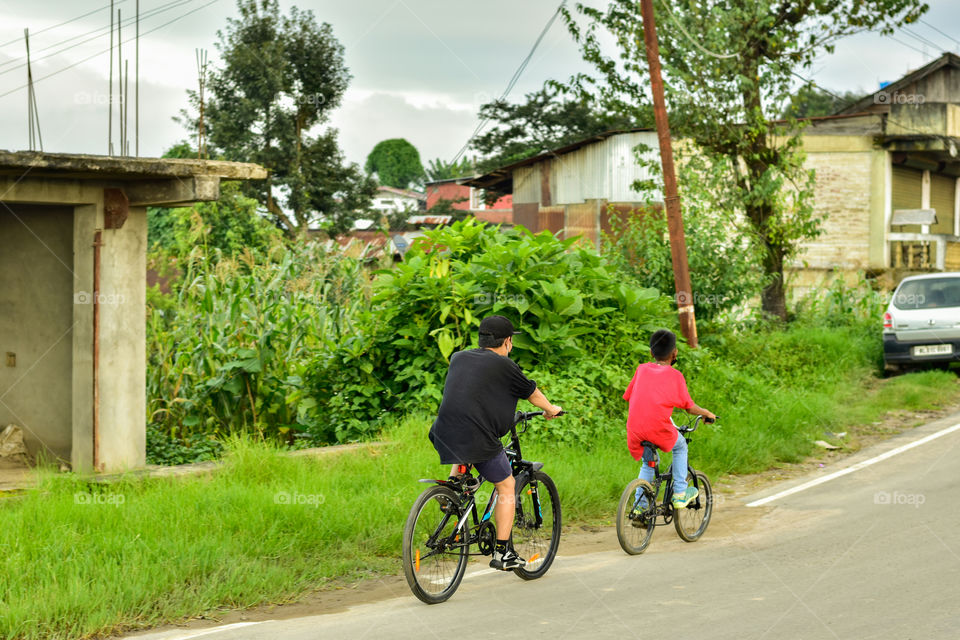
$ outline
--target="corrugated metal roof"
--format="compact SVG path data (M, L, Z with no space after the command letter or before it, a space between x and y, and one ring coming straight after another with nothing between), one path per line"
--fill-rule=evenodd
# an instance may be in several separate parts
M621 134L654 131L650 128L633 128L629 129L613 130L594 135L565 146L544 152L535 156L496 169L486 174L463 180L462 183L471 186L505 192L512 190L513 171L518 168L536 164L546 159L564 155L575 151L583 147Z

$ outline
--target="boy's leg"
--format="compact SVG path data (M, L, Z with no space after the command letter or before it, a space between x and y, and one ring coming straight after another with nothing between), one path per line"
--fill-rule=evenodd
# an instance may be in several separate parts
M672 450L673 458L672 466L673 472L673 492L674 496L684 496L688 485L686 478L688 467L688 449L686 441L682 434L678 434L677 440Z
M643 459L641 469L638 476L639 480L644 480L652 484L655 477L654 468L650 467L646 460ZM642 489L638 487L635 494L635 500L640 500L642 495ZM646 508L645 499L639 506L642 508Z

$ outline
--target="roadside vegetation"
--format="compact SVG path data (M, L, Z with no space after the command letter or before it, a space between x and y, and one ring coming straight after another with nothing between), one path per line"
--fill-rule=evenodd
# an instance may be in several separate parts
M288 601L329 584L398 572L402 523L421 486L416 479L446 474L426 437L439 397L448 354L474 344L477 319L493 311L511 314L525 332L513 355L548 394L571 413L552 422L537 421L523 441L526 457L541 460L559 484L566 523L608 521L622 486L638 471L624 444L625 406L621 396L653 328L674 325L671 300L646 284L644 269L627 270L615 244L603 256L579 244L519 230L502 232L468 220L430 233L394 268L380 271L317 245L269 248L230 255L199 247L179 262L171 293L151 293L150 433L153 456L190 459L222 456L223 466L207 475L184 478L127 478L108 484L50 472L35 487L4 500L0 514L0 638L76 638L157 624L222 609ZM714 478L801 460L815 450L814 440L880 419L889 411L930 409L960 400L956 375L938 370L881 380L877 322L884 297L863 282L853 288L838 282L798 304L790 324L770 323L737 312L735 296L717 297L729 304L701 325L702 349L682 349L679 362L696 401L720 414L721 422L701 428L692 447L693 462ZM289 449L311 444L376 438L384 443L318 457L286 456Z

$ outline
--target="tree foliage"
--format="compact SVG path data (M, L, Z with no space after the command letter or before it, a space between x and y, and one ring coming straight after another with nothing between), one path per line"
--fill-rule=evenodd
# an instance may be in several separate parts
M786 117L804 118L826 116L832 115L858 101L865 96L857 92L847 91L841 94L837 94L820 89L810 84L805 84L792 95L787 107L782 115Z
M376 174L379 184L404 189L422 185L425 174L418 151L415 146L405 139L401 138L382 140L373 149L367 157L365 168L368 174Z
M212 152L226 159L259 163L270 170L269 179L245 184L244 191L258 200L289 235L303 233L313 224L319 224L335 236L351 228L354 220L362 216L376 188L356 164L346 164L334 129L316 130L329 121L330 114L339 104L351 77L343 61L343 49L328 23L318 24L312 12L292 7L287 16L281 16L277 0L238 0L239 17L229 19L226 29L218 32L223 67L209 72L209 102L205 105L204 128ZM197 129L198 118L185 115L181 119L192 131ZM195 111L200 106L195 92L188 92Z
M475 173L474 166L475 162L467 158L463 158L457 162L446 161L439 158L429 161L426 171L427 181L436 181L471 176Z
M191 206L172 208L148 207L147 213L148 231L148 242L151 248L178 258L187 257L198 244L211 251L218 250L229 256L235 256L247 249L256 250L265 250L282 240L282 232L261 214L261 208L256 200L244 195L241 184L235 181L222 181L220 188L220 196L217 201L197 203ZM197 152L187 142L179 142L163 153L163 158L197 158Z
M781 0L675 0L656 3L657 29L672 136L691 140L699 151L725 167L726 179L737 188L737 199L763 249L763 268L769 279L761 296L764 311L781 318L786 318L783 267L796 254L801 242L818 234L820 222L811 206L813 174L805 170L800 138L802 127L791 113L784 122L770 119L782 113L791 99L795 73L809 69L818 55L832 51L838 38L873 28L889 34L898 25L917 19L928 8L919 0L840 0L833 2L785 2ZM594 66L597 75L579 74L570 79L569 89L593 98L613 112L639 114L649 105L648 70L639 3L634 0L614 0L602 9L577 4L575 12L563 9L568 28L580 46L585 60ZM604 44L609 41L616 43L611 50Z
M585 138L605 131L652 125L652 112L648 110L636 110L620 113L600 108L597 103L586 97L574 99L564 98L558 89L546 87L525 96L525 102L516 104L496 101L482 105L480 112L481 119L490 119L494 124L494 128L474 140L471 146L485 158L478 163L479 171L485 172Z

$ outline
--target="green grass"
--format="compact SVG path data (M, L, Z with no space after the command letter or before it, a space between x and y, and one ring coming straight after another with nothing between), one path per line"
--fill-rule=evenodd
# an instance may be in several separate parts
M207 476L170 479L127 479L108 485L90 484L74 476L46 475L38 487L0 502L0 638L74 638L174 620L224 607L237 608L288 600L332 582L398 571L402 526L410 505L423 487L416 479L446 475L426 437L432 416L424 414L406 418L383 434L392 445L315 458L282 456L273 446L238 438L228 443L224 468ZM798 461L814 451L813 440L850 425L870 423L893 409L922 410L959 399L960 386L954 373L929 372L880 381L874 376L876 353L870 339L852 330L793 329L716 346L713 353L687 354L682 362L695 401L719 413L722 423L705 427L695 435L690 460L716 480L721 474L759 471L783 461ZM639 469L625 448L623 389L605 390L611 401L587 442L556 441L564 418L549 422L523 442L526 458L544 461L560 490L565 522L609 519L622 487Z

